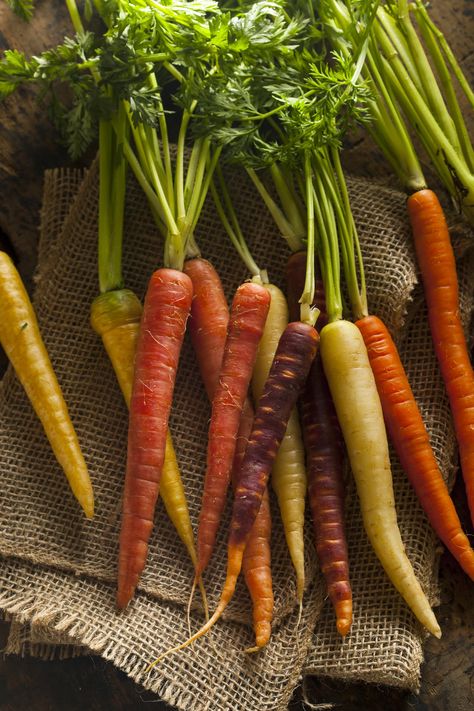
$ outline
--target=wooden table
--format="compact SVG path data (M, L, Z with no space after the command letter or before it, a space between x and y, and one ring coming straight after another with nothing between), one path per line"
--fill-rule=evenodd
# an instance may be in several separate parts
M426 644L420 696L391 689L359 684L341 684L322 679L310 679L308 689L313 703L334 703L339 711L471 711L474 707L474 588L449 555L442 556L440 571L442 598L437 614L444 635L441 640L429 639ZM37 228L44 168L68 164L65 152L56 142L49 122L33 91L22 90L0 106L0 247L13 254L26 281L30 286L36 258ZM151 708L162 711L169 707L135 684L124 674L97 657L87 657L64 661L43 662L36 659L0 658L0 711L100 711ZM61 40L71 30L63 0L39 0L33 24L27 26L14 18L4 4L0 4L0 49L13 47L34 53ZM472 43L474 7L473 0L453 0L443 3L438 0L433 9L468 76L474 77L474 47ZM361 137L350 150L350 171L363 175L383 175L387 169L379 154ZM458 482L453 495L467 527L468 515L462 485ZM290 711L303 711L302 692L297 690ZM0 622L0 648L6 641L7 625ZM0 353L0 371L5 365L5 358Z

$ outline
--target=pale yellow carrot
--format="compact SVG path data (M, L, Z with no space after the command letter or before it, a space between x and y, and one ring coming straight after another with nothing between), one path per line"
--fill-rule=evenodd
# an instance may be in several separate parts
M325 372L345 441L358 494L364 525L371 544L389 578L420 622L436 637L442 636L439 625L406 554L397 521L387 438L381 405L366 348L358 327L348 321L337 320L324 327L320 335L320 352Z

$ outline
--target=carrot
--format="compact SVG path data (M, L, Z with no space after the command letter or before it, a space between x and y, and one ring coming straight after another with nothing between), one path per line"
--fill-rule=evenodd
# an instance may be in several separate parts
M304 517L307 482L304 446L296 407L290 416L285 434L281 443L272 468L272 485L277 495L288 547L296 574L297 586L297 598L300 604L303 598L305 579L304 556ZM271 304L265 328L259 347L252 382L252 386L255 402L260 398L281 336L288 324L288 306L284 295L280 289L272 284L264 284L271 295Z
M262 334L270 303L270 295L264 287L254 282L248 282L238 287L234 297L230 315L229 326L218 384L214 393L207 451L207 465L198 531L198 574L202 573L211 558L217 531L224 506L226 493L230 479L240 418L257 352L258 343Z
M228 546L228 556L226 577L219 601L213 615L200 630L182 644L166 652L148 666L148 670L159 663L164 656L183 649L207 633L220 617L233 596L238 577L242 568L243 554L256 518L275 457L285 432L288 420L308 374L310 366L315 356L319 339L317 332L312 326L301 322L291 322L286 328L280 339L276 353L262 395L259 400L253 426L242 465L238 486L235 492Z
M459 519L429 442L429 437L395 345L385 325L375 316L368 316L356 322L365 342L380 398L387 428L402 466L417 494L431 524L439 537L470 577L474 580L474 553L467 537L462 530Z
M420 268L428 310L428 316L434 347L450 403L460 455L461 467L465 483L471 518L474 522L474 375L459 312L458 286L455 261L445 217L441 206L435 194L430 189L418 191L409 197L407 205L412 228L418 264Z
M101 338L112 365L128 408L129 407L132 393L135 355L142 311L141 302L131 290L122 289L103 293L94 300L91 307L91 325ZM195 548L193 532L183 485L170 432L168 430L166 439L165 454L160 483L160 493L168 515L187 550L195 569L197 564L197 556ZM201 588L201 594L205 597Z
M149 539L153 524L153 515L158 495L165 450L167 427L179 356L192 301L192 282L186 275L176 269L162 268L154 272L148 286L139 333L135 362L135 374L130 409L127 462L120 541L117 604L119 608L125 607L133 595L146 560Z
M20 276L9 256L0 250L0 343L11 363L34 409L42 424L53 451L67 478L72 491L88 518L92 518L94 511L94 500L92 487L86 464L57 379L41 335L34 310Z
M344 452L342 435L320 359L317 355L312 365L306 384L300 399L300 409L307 460L308 492L318 558L326 581L329 597L336 613L337 629L342 636L348 634L352 621L352 592L349 577L349 563L344 518L344 489L343 472ZM299 314L299 297L303 291L306 268L306 252L296 252L289 257L286 269L290 318L297 318ZM327 322L323 282L316 279L314 303L320 311L317 322L322 328Z
M433 635L440 638L441 632L439 626L405 552L397 522L387 441L380 401L364 342L358 327L346 320L335 320L321 330L321 355L325 372L346 444L357 489L365 528L372 547L393 584L403 597L418 619Z
M185 261L184 270L192 280L194 293L189 330L204 384L211 402L218 384L228 327L229 311L220 279L212 264L201 258ZM256 649L264 646L270 637L273 608L273 598L270 562L271 558L270 545L271 523L268 492L267 490L244 553L243 564L244 575L253 605L253 617L256 636ZM232 468L232 482L235 489L240 473L240 468L253 424L254 411L247 397L243 407L237 438Z
M253 626L255 634L255 646L245 650L249 652L256 652L267 644L271 635L271 626L274 602L271 567L271 518L269 494L267 485L262 496L262 501L244 551L242 565L244 576L253 604ZM254 419L254 411L247 397L244 405L237 440L232 472L232 482L235 491L238 487L240 479L241 467L252 428Z

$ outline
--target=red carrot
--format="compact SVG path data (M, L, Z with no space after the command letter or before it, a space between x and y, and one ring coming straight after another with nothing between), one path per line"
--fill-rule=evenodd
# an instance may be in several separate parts
M472 521L474 522L474 375L459 312L458 286L455 261L446 220L441 206L435 194L430 189L416 191L408 200L408 210L411 221L418 264L420 268L428 310L428 316L434 347L449 398L460 455L461 464Z
M149 539L153 525L153 515L159 491L159 483L164 457L167 430L178 361L192 300L192 283L188 276L174 269L163 268L155 271L150 280L144 306L135 360L135 377L130 408L127 463L120 542L117 604L119 608L125 607L133 595L146 560Z
M385 325L376 316L368 316L356 322L364 340L379 394L388 431L402 466L413 487L428 518L436 533L470 577L474 580L474 553L467 537L462 530L459 519L429 442L429 437L400 359L395 345Z
M242 410L252 373L258 346L263 330L270 303L270 296L267 290L258 283L249 282L242 285L237 289L232 306L227 337L218 384L214 394L207 452L207 466L198 532L198 573L202 573L210 559L225 502L226 493L230 479L238 429Z
M203 382L211 403L219 380L229 320L229 309L220 278L212 264L203 258L197 258L186 261L184 265L184 272L191 278L194 293L191 311L191 318L188 327Z
M194 292L189 329L204 384L211 402L218 383L224 351L229 317L229 311L220 279L212 264L201 258L186 261L184 271L192 279ZM268 491L266 491L244 554L243 565L245 579L253 604L253 615L257 649L264 646L270 637L273 608L273 596L270 564L271 556L270 548L271 520ZM254 418L253 408L247 397L243 407L237 438L232 469L232 481L234 488L237 484L241 466Z
M336 614L338 632L344 636L348 633L352 620L352 594L349 576L348 554L344 520L344 492L343 469L344 453L343 440L327 381L318 355L312 365L300 402L300 407L307 460L308 492L318 557L328 590L328 594ZM287 263L288 300L291 318L298 318L300 308L298 299L303 290L306 267L306 253L300 251L290 256ZM327 322L323 282L317 278L314 303L320 311L317 324L322 328Z

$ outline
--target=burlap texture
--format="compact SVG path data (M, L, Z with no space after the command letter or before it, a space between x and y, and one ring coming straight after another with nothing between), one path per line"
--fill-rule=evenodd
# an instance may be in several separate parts
M248 595L241 585L225 619L208 638L189 651L168 658L150 675L143 674L146 662L187 636L184 609L192 571L179 541L159 504L148 562L137 598L125 613L117 614L113 605L119 506L125 454L127 414L105 354L88 324L89 304L96 294L97 171L94 165L80 186L76 199L70 202L82 176L73 171L50 172L46 176L40 259L35 304L44 337L65 393L90 469L96 493L97 513L93 523L83 520L16 378L8 371L0 391L1 502L0 553L5 557L0 576L0 607L14 619L7 651L51 656L77 653L72 644L103 655L147 687L183 709L284 709L302 673L315 673L415 688L418 682L423 634L405 605L388 583L363 535L354 488L349 484L347 512L356 622L344 643L334 634L334 620L318 572L309 525L306 538L307 591L303 618L297 630L294 602L294 579L274 501L273 567L276 598L275 627L270 647L257 657L248 658L241 652L252 640ZM454 472L455 447L448 408L432 352L419 293L409 305L416 274L402 194L366 181L350 180L349 186L365 255L371 309L384 319L397 339L446 477ZM190 344L186 342L180 367L171 424L194 524L199 508L209 408L198 377ZM126 284L143 297L147 276L160 262L161 245L140 190L131 181L127 199L124 264ZM410 488L393 457L396 495L401 531L410 556L430 598L435 601L437 545ZM252 251L279 285L287 252L246 178L235 173L231 187ZM247 273L232 252L211 204L207 204L197 234L204 256L211 258L222 277L228 298ZM224 524L206 584L212 606L219 592L224 567ZM467 256L460 261L466 321L472 308L472 267ZM457 239L458 254L466 252L466 240ZM192 622L195 629L201 619L197 611Z

